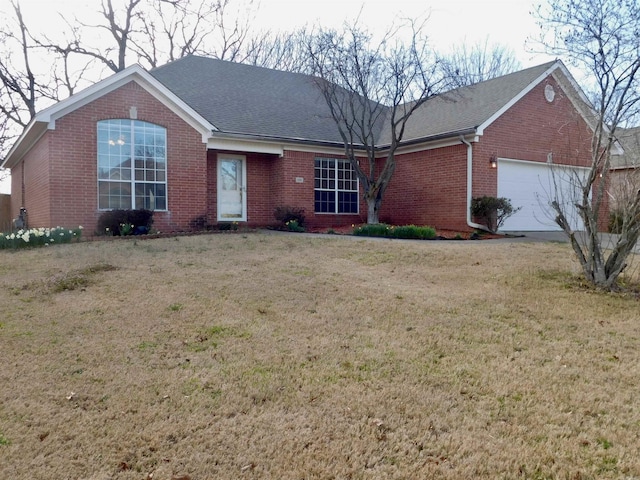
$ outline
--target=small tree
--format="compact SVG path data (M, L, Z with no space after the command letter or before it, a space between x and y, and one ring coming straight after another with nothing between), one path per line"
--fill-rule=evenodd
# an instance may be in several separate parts
M590 171L586 176L574 175L575 198L571 205L559 201L559 189L551 193L550 203L556 215L555 220L568 237L587 280L597 287L610 290L618 287L618 277L627 265L627 259L635 246L640 235L640 191L626 201L618 239L605 249L599 231L599 220L605 212L608 194L607 189L611 172L611 154L616 145L616 133L619 127L638 119L638 108L640 101L640 6L636 0L551 0L546 8L538 7L537 16L544 33L541 41L549 52L566 58L575 66L590 74L594 81L591 97L595 105L588 118L592 131L590 150L591 160ZM584 235L573 230L571 219L574 208L577 212L584 225Z
M412 115L438 90L440 83L437 78L437 62L431 57L423 31L424 25L411 22L406 26L411 33L409 43L399 41L400 28L389 31L379 42L375 42L372 35L356 25L346 25L342 32L321 29L306 39L313 74L317 77L317 85L325 100L343 142L345 155L351 164L360 182L367 207L367 223L378 223L382 200L396 167L395 153L404 136L406 124ZM385 155L381 168L379 162L379 146L384 146ZM366 166L360 166L358 155L367 157Z
M499 198L487 196L477 197L472 199L471 208L472 215L484 222L488 229L492 232L497 232L502 226L505 220L519 211L521 207L514 208L509 199L502 197Z

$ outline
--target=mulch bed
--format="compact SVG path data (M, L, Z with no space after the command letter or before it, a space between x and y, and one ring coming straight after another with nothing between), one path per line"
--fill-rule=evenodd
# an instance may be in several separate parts
M494 234L484 232L479 235L474 235L474 231L457 231L440 229L436 229L436 238L446 240L470 240L468 239L481 240L504 238L504 235ZM309 233L322 233L324 234L329 232L340 235L350 235L356 226L347 225L346 226L315 228L308 228L305 230Z

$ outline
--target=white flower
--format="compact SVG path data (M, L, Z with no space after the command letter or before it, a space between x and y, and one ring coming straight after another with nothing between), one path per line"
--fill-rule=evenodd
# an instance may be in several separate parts
M28 231L21 235L22 240L27 243L29 242L30 236L29 232Z

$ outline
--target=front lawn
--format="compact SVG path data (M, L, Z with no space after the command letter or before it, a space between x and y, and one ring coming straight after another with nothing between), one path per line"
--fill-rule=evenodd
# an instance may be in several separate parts
M592 292L580 283L568 245L535 243L376 241L361 237L240 234L89 242L48 248L0 251L0 352L0 479L192 479L445 479L546 478L589 479L640 478L638 379L640 375L640 306L636 298Z

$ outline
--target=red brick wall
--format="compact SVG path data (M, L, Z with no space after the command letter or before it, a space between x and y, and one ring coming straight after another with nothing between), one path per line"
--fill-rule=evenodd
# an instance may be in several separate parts
M167 129L167 164L168 212L157 211L154 215L154 227L161 231L188 229L191 220L206 213L206 193L207 184L206 147L202 142L201 135L137 84L130 83L68 114L57 121L55 130L48 132L51 164L51 215L49 219L38 217L37 226L72 226L83 225L90 233L94 230L99 213L97 202L97 122L106 119L129 118L129 109L134 105L137 109L137 119L162 126ZM29 211L31 225L36 226L35 220Z
M284 157L284 162L280 170L281 179L279 183L281 187L280 205L290 206L305 209L306 224L313 228L328 228L363 223L363 217L366 221L366 207L360 195L359 215L315 213L315 195L314 191L315 177L315 158L346 158L340 155L320 154L287 150ZM298 177L303 179L302 183L295 182Z
M20 207L23 206L22 191L23 193L22 183L22 179L24 164L24 162L21 162L11 169L11 193L10 214L12 219L16 218L19 212Z
M21 163L12 169L11 212L12 218L16 218L19 213L20 207L24 206L27 210L29 227L41 226L46 227L56 226L51 218L50 175L51 166L49 161L48 150L51 133L49 130L26 155ZM24 181L24 193L23 190L23 179Z
M442 148L414 153L398 155L396 159L396 168L389 187L383 199L380 220L397 225L410 224L435 226L442 229L466 230L466 176L467 166L466 146L461 144Z

